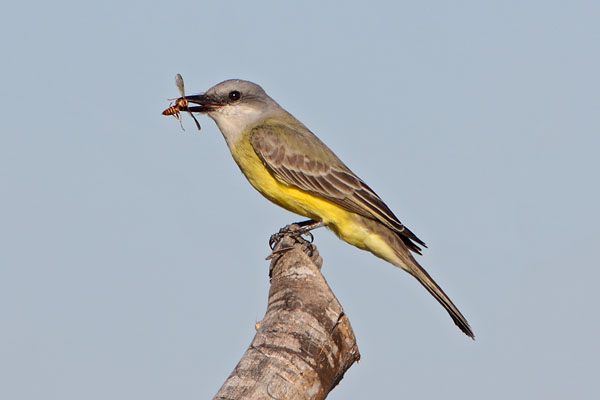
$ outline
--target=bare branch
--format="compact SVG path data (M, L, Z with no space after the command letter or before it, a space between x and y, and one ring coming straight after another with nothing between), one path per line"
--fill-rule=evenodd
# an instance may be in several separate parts
M257 324L257 332L251 344L230 376L216 395L214 399L323 399L339 383L350 366L360 358L353 331L341 306L330 289L320 271L322 260L316 248L305 240L285 234L274 248L271 264L271 284L267 311L263 320ZM296 230L297 225L291 225L283 229Z

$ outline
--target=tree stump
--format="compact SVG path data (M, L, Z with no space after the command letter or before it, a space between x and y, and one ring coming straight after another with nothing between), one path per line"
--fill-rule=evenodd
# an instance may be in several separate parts
M341 380L352 364L361 358L350 323L342 308L321 273L322 260L315 246L292 233L299 228L296 224L285 227L274 236L277 240L270 258L271 284L266 315L262 321L256 324L257 332L251 344L234 370L216 395L214 399L325 399L328 394Z

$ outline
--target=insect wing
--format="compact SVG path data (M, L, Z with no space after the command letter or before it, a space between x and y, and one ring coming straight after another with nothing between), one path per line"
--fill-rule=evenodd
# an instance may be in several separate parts
M175 83L182 97L186 97L185 96L184 82L182 77L178 72L175 77Z

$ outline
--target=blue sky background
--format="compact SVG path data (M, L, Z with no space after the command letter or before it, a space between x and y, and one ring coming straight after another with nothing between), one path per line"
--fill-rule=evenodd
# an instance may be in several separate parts
M182 73L189 93L200 92L229 77L259 82L270 95L317 134L386 201L404 223L430 246L420 260L469 319L478 341L466 339L431 296L407 274L321 230L314 234L324 261L323 272L351 320L363 359L330 395L331 399L401 398L500 399L511 398L598 399L599 315L598 279L600 136L600 6L594 1L324 2L117 2L36 1L6 3L0 17L1 71L0 203L0 399L211 399L249 345L267 304L268 236L297 217L265 201L242 177L213 121L200 116L201 132L184 116L185 133L174 119L159 115L177 93L172 76Z

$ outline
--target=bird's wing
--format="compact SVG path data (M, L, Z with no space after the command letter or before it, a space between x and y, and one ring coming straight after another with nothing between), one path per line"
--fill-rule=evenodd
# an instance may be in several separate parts
M408 248L420 254L420 248L415 242L426 247L424 242L403 225L377 194L358 177L323 143L302 124L289 125L271 121L254 127L250 134L250 141L256 153L271 173L282 183L293 186L321 197L359 215L379 221L398 233Z

